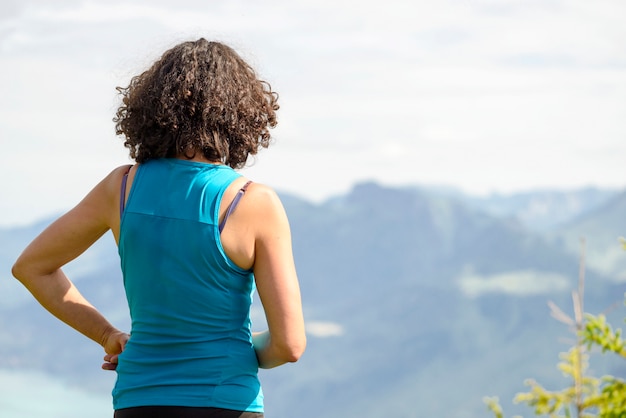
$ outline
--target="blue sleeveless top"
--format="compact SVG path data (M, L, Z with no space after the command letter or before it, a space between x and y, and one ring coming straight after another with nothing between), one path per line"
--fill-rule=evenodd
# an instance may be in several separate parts
M116 384L113 390L113 405L115 409L149 405L209 407L258 412L263 412L263 397L258 377L258 363L251 340L250 308L254 289L254 279L251 271L241 269L228 258L221 245L218 223L218 213L224 190L240 175L229 167L175 159L158 159L139 165L121 221L119 247L124 283L132 322L131 337L119 359Z

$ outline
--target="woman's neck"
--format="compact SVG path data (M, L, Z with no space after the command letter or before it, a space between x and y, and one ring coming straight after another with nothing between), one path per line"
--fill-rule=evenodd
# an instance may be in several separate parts
M224 164L220 161L210 160L205 157L202 153L198 152L196 152L194 156L191 158L182 154L177 155L175 158L183 160L190 161L201 162L211 164L217 164L219 165Z

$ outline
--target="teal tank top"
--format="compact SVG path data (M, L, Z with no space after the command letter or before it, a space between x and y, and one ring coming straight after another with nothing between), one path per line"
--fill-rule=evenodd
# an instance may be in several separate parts
M151 405L203 407L213 407L263 413L263 396L258 376L258 364L251 338L250 308L255 284L252 272L240 268L229 259L222 248L218 227L218 213L224 190L240 175L229 167L175 159L159 159L139 164L121 220L119 247L124 283L131 319L131 337L119 358L116 383L112 393L114 409Z

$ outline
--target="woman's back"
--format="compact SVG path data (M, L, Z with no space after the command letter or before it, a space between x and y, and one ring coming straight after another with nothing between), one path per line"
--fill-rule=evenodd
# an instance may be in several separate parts
M232 170L244 167L249 157L270 144L270 129L277 125L278 96L230 46L202 39L184 42L168 50L147 70L131 79L127 87L117 89L123 98L114 118L117 133L124 136L124 145L138 165L115 168L75 207L55 221L28 246L13 265L12 272L52 314L102 346L105 352L103 369L120 373L113 393L116 418L155 416L195 417L197 412L214 416L262 416L262 396L257 374L258 368L270 368L297 361L305 350L306 340L299 286L292 251L291 234L287 216L277 194L271 188L253 182L220 234L217 220L224 221L226 208L246 181ZM84 252L110 229L118 243L132 322L132 335L117 329L83 297L61 268ZM268 329L251 333L249 314L252 292L255 286L265 314ZM127 204L122 216L118 210Z
M228 258L221 244L218 226L220 203L225 190L239 175L229 167L179 159L159 159L139 165L133 181L121 222L119 249L132 322L131 338L119 359L117 384L114 390L115 409L144 405L147 399L158 399L160 405L207 406L239 410L262 411L262 395L257 377L258 365L251 339L249 311L254 282L252 273L239 267Z

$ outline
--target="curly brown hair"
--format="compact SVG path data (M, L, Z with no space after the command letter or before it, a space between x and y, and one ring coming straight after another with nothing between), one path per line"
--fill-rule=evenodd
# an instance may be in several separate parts
M200 151L208 161L221 162L233 168L242 168L250 154L255 155L261 147L268 148L271 136L268 129L277 125L278 94L272 91L270 84L257 78L255 71L231 48L219 42L210 42L202 38L196 41L184 42L168 50L145 72L132 78L127 88L116 88L122 97L122 103L115 115L116 134L125 136L124 146L129 148L131 157L140 163L159 158L172 158L180 156L192 158Z

